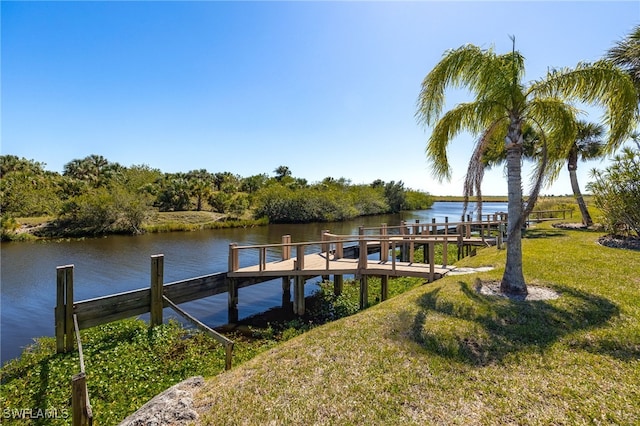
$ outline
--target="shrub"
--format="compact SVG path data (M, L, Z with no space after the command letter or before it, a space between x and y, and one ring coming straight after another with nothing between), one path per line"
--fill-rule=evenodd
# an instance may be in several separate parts
M595 205L602 210L605 229L612 234L628 233L635 232L636 235L640 235L640 143L637 150L626 146L620 155L615 156L613 165L604 171L592 170L592 176L596 180L588 185L589 190L593 192Z

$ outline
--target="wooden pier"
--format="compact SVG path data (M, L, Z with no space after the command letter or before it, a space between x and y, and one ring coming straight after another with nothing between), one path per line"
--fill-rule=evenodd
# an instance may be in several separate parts
M307 280L317 277L328 279L333 276L334 290L338 295L342 290L344 276L352 276L360 281L360 307L365 308L368 302L368 278L374 276L381 277L382 285L380 299L387 299L388 278L402 276L419 277L431 282L447 274L452 268L447 257L448 245L455 244L458 249L458 257L469 254L474 246L502 245L505 217L488 217L486 221L472 222L415 223L359 229L358 235L336 235L324 230L318 241L304 242L292 242L290 236L283 236L281 243L243 246L234 243L230 244L227 271L164 284L163 255L151 256L150 287L77 302L73 300L73 264L58 268L57 301L55 312L55 326L58 352L73 350L74 321L79 330L142 314L151 313L151 326L163 323L163 308L172 308L185 318L189 315L178 308L179 304L219 294L228 293L228 323L238 322L238 289L276 279L282 279L282 305L300 315L304 315L304 285ZM227 348L232 348L232 342L211 330L211 334ZM426 263L414 262L414 252L422 247ZM440 264L435 264L435 247L442 245L443 256ZM198 326L203 326L194 319L189 319ZM292 280L294 285L292 301L291 292Z

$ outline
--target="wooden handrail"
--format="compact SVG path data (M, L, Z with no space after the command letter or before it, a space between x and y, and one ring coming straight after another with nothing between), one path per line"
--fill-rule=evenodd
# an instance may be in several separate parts
M164 295L163 297L164 302L177 313L203 331L208 334L225 347L225 370L230 370L232 367L232 355L234 344L234 342L206 325L195 318L179 307Z

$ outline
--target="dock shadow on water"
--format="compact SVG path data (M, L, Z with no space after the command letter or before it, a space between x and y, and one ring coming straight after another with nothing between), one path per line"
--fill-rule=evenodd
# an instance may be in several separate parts
M420 309L413 319L410 331L412 338L428 351L463 362L481 366L491 365L500 362L509 355L524 351L543 351L561 338L577 331L594 329L604 326L613 318L619 316L619 308L612 302L602 297L566 287L555 287L561 297L554 300L518 301L478 293L470 282L459 281L457 285L453 283L434 289L416 300ZM625 356L610 352L614 356Z

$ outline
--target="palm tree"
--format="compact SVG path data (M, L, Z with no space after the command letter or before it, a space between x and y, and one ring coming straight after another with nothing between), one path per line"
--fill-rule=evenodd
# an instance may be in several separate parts
M567 166L571 183L572 191L580 210L583 224L590 227L593 224L592 219L586 207L579 185L576 172L579 158L584 161L603 157L604 142L603 137L605 130L603 126L598 124L579 121L577 129L577 136L575 140L571 145L566 158Z
M274 171L275 175L276 174L275 178L277 181L281 181L286 177L291 176L291 172L289 168L289 167L280 165Z
M608 51L606 56L612 63L626 71L634 82L638 94L638 98L640 101L640 26L638 24L624 40L617 42L615 46Z
M446 52L443 58L424 79L418 100L416 116L424 126L436 124L427 143L426 154L431 163L434 176L439 179L450 178L451 171L447 156L447 146L463 130L481 136L476 149L483 150L484 146L499 138L504 141L506 153L508 193L507 256L505 269L501 282L501 291L511 294L527 294L527 289L522 269L521 223L534 206L545 173L548 147L565 146L576 137L576 110L566 99L602 104L606 110L605 123L611 125L607 145L611 149L618 147L630 131L638 112L637 94L629 76L608 62L602 61L592 64L578 64L576 68L551 71L545 78L527 85L523 81L525 68L523 56L515 50L515 38L512 52L502 55L469 44ZM527 205L523 208L521 165L524 139L522 130L528 127L534 128L541 141L541 154ZM460 104L441 115L445 100L444 91L449 86L466 88L476 96L473 101Z

